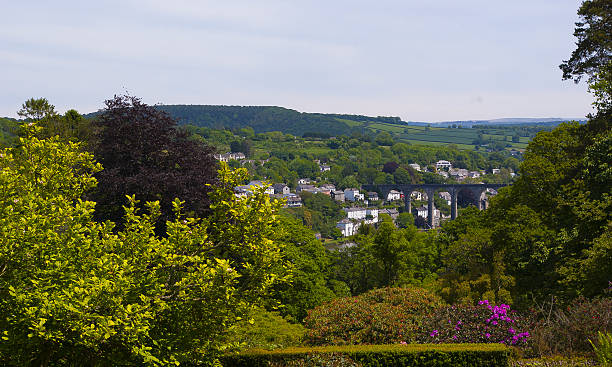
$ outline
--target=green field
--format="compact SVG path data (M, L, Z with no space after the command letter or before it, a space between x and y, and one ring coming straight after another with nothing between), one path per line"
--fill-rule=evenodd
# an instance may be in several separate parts
M529 137L521 137L519 142L511 142L512 138L508 130L496 129L489 129L483 134L481 129L463 128L444 128L424 126L400 125L381 122L371 122L365 123L347 120L341 120L353 127L361 126L365 129L371 130L374 132L387 132L391 134L398 140L412 144L429 145L433 145L437 146L451 144L455 144L461 149L466 149L473 150L476 146L474 142L481 136L483 139L495 142L502 142L508 145L505 149L514 149L521 150L525 149L529 141Z

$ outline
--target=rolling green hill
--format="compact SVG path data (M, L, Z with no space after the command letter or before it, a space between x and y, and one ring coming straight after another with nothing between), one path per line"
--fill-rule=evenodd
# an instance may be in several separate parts
M398 117L374 117L359 115L337 114L307 113L276 106L234 106L212 105L159 105L155 107L167 113L177 120L180 125L189 125L217 129L227 129L236 130L250 126L257 133L276 131L297 136L314 135L332 136L361 134L374 137L383 132L389 133L394 140L411 144L434 145L454 144L463 149L513 149L522 150L537 131L552 129L561 119L543 119L539 122L535 119L507 119L487 121L459 121L452 123L439 123L431 124L403 121ZM93 113L85 116L90 117L97 115ZM516 120L516 124L510 124Z

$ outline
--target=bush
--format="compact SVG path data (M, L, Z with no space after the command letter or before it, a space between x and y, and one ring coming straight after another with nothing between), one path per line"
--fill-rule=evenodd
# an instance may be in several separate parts
M275 312L271 312L257 308L250 315L251 319L245 319L238 323L235 328L231 331L230 341L238 345L243 348L277 349L300 345L305 330L301 324L292 324Z
M556 355L560 354L569 356L576 355L593 355L593 349L588 340L597 340L598 332L607 333L612 332L612 298L591 299L579 298L566 307L561 307L551 303L545 306L540 306L538 310L533 311L532 317L534 318L533 339L534 352L539 355Z
M380 344L387 344L414 341L425 318L442 305L442 301L436 296L428 291L418 288L385 288L371 291L356 297L339 298L311 310L305 321L306 331L305 342L312 345Z
M227 367L294 366L306 367L325 366L343 367L354 366L392 366L396 367L409 366L426 366L431 367L454 366L458 367L465 366L509 366L509 350L501 345L466 344L441 345L383 345L300 348L294 348L276 351L268 351L256 350L238 354L224 356L221 360L223 366Z
M431 317L427 319L424 325L425 329L418 339L419 342L430 343L500 343L515 346L525 346L530 335L526 329L526 320L510 309L509 305L491 306L487 300L479 302L479 306L459 305L444 307L436 310Z

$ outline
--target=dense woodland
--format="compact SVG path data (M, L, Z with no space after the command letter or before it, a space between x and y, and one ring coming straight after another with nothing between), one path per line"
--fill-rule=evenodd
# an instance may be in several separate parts
M591 36L588 29L602 28L612 40L608 18L612 9L606 0L586 0L578 11L585 23L577 27L578 48L562 66L566 78L587 77L596 110L585 125L573 121L536 134L518 157L509 150L489 151L463 150L456 146L420 146L409 144L386 132L371 134L335 126L347 115L320 115L315 122L304 116L278 117L295 112L273 108L235 109L206 107L211 119L224 122L218 126L180 126L163 109L147 106L133 96L115 96L97 115L87 119L72 109L60 115L44 97L24 102L19 120L1 119L0 184L0 360L4 365L162 365L188 363L214 365L222 353L247 347L273 348L301 344L492 342L515 346L525 358L557 354L591 356L598 331L612 333L612 71L610 43ZM303 196L305 208L286 210L261 189L244 198L236 198L233 188L255 177L294 185L299 177L317 178L343 188L368 183L438 182L444 178L432 172L418 173L406 164L415 163L427 167L442 158L469 169L503 168L507 174L485 179L513 182L493 198L488 209L465 208L456 220L445 222L438 230L418 231L409 213L403 213L395 225L389 216L376 225L362 225L347 247L328 250L311 230L334 232L328 223L341 217L339 204L319 194ZM243 150L254 161L243 167L239 162L219 163L211 156L215 151ZM317 121L336 137L301 136ZM330 171L320 173L315 158L332 166ZM291 122L291 128L281 133L275 121ZM382 117L378 123L400 125L397 119ZM201 116L184 116L189 124ZM510 169L520 174L511 180Z

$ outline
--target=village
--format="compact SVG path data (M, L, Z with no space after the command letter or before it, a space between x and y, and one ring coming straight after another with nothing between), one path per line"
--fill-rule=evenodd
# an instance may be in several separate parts
M237 186L233 189L237 198L251 195L256 188L265 187L265 193L275 200L285 200L284 208L298 208L303 206L301 194L307 193L327 196L339 203L346 217L336 222L336 226L344 238L354 235L363 224L378 224L380 215L388 215L395 224L400 213L404 210L406 199L404 192L400 190L391 190L383 197L377 192L352 187L341 189L337 188L334 184L322 182L308 178L299 178L294 191L285 183L275 183L262 180L254 180L245 185ZM429 211L427 206L428 196L425 191L412 191L409 201L418 204L411 207L411 212L418 227L425 229L439 227L441 222L451 219L451 215L443 213L439 208L433 207L433 219L428 221ZM475 171L459 168L453 168L452 163L446 160L440 160L435 163L434 172L446 179L450 179L460 183L469 178L471 183L476 179L487 173L483 170ZM235 160L244 164L253 162L246 159L245 154L238 152L214 155L217 160L227 162ZM441 199L445 205L451 206L451 194L446 191L438 191L434 195ZM411 162L408 166L419 172L427 172L427 168ZM329 171L331 166L315 161L319 166L320 172ZM497 194L495 190L487 188L486 197ZM491 174L499 174L500 169L492 169Z

